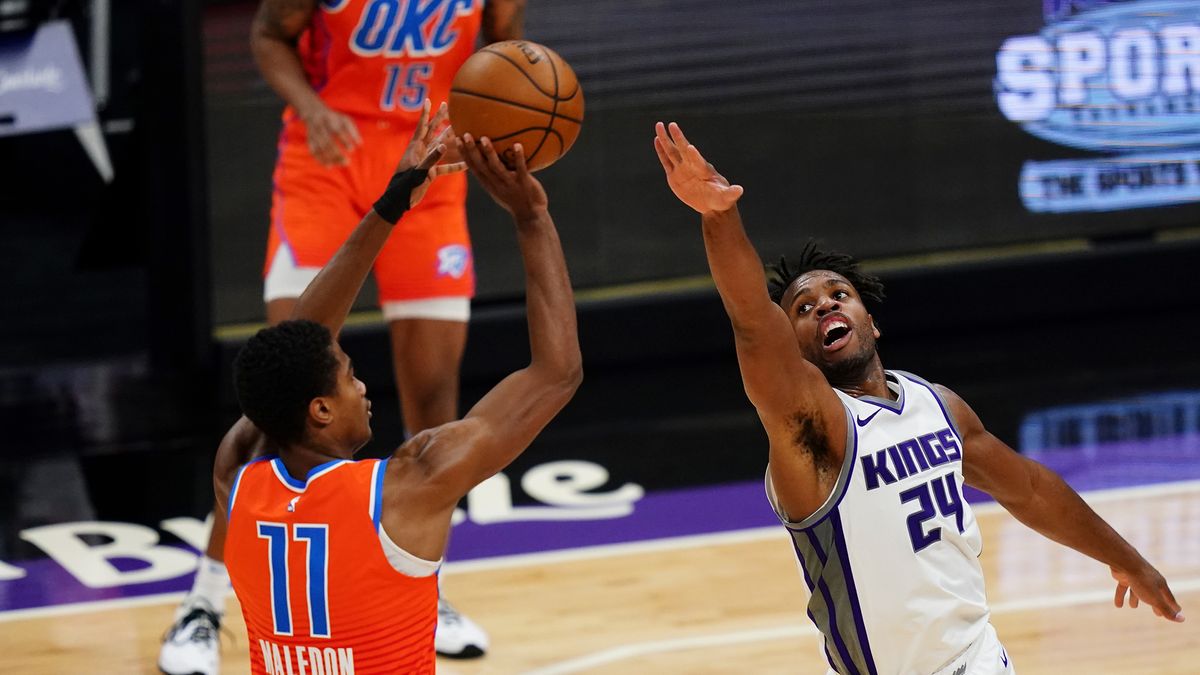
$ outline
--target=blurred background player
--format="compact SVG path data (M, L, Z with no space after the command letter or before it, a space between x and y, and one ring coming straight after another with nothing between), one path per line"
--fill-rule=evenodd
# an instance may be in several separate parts
M744 191L718 174L675 124L657 124L654 145L675 196L702 215L703 238L712 275L731 323L744 387L770 440L766 492L779 518L789 530L810 595L807 614L822 634L831 673L998 675L1015 671L992 626L979 557L983 545L979 528L960 488L965 483L988 493L1018 520L1050 539L1108 565L1117 584L1115 604L1146 602L1157 616L1182 622L1181 609L1161 574L1099 516L1053 470L1020 455L986 430L972 408L952 390L900 371L884 371L876 346L880 333L863 300L882 301L884 287L878 278L862 273L851 256L821 252L810 244L794 268L781 261L768 290L757 253L746 235L736 204Z
M268 324L288 319L299 295L336 250L389 180L412 132L426 97L436 106L447 99L452 78L481 38L484 43L521 38L526 0L432 0L418 4L366 0L262 0L254 21L250 42L263 77L286 102L275 167L264 288ZM457 418L459 375L474 287L474 270L465 212L466 175L451 175L437 181L417 208L404 215L373 267L382 311L389 327L395 375L405 428L409 435ZM191 591L182 604L160 654L159 667L169 673L215 672L218 656L217 632L229 583L223 563L223 524L217 519ZM443 600L439 606L438 653L467 659L483 655L489 643L485 632Z
M462 165L434 165L446 150L435 130L445 119L444 105L431 124L425 116L386 191L298 301L292 319L260 331L240 352L233 366L238 399L245 415L222 440L213 471L219 518L227 521L227 560L248 630L252 673L284 673L295 660L298 672L435 672L434 634L437 623L437 576L457 503L467 492L511 463L571 398L583 377L572 294L562 250L542 186L526 169L520 145L515 148L516 171L506 169L486 139L478 144L467 135L458 146L486 190L512 215L526 272L530 364L504 378L461 419L416 434L385 459L349 461L371 438L369 398L336 338L371 265L403 211L419 200L430 182Z

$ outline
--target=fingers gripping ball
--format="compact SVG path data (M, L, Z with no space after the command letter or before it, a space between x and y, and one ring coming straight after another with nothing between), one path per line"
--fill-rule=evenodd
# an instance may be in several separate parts
M547 167L566 153L578 136L584 116L584 97L575 74L569 65L555 52L537 43L516 40L491 44L472 55L462 66L454 78L449 99L449 116L456 134L468 133L477 138L486 137L491 140L501 158L511 167L515 142L523 145L529 170L534 171Z

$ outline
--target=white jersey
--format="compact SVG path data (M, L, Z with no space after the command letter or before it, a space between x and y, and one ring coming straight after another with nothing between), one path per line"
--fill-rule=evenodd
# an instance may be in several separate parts
M980 561L981 537L975 517L962 496L962 440L945 405L928 382L905 372L887 371L887 381L896 401L870 397L855 398L838 391L846 407L848 434L845 458L836 484L826 503L803 521L791 522L775 500L768 473L767 491L774 508L791 533L801 572L811 593L807 614L824 636L825 654L833 670L844 675L929 675L950 664L984 634L989 616Z

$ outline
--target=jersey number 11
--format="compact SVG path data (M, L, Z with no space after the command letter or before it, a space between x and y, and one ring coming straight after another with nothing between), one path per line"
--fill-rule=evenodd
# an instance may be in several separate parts
M307 598L307 607L311 637L330 638L330 625L328 611L328 524L294 524L290 541L306 543L306 564L307 582L305 586ZM270 578L272 615L275 635L293 636L293 626L289 593L289 573L288 564L289 528L287 524L257 521L258 537L268 541L268 563Z

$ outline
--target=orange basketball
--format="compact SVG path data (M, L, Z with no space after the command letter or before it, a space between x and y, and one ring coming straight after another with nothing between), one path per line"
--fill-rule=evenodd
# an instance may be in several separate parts
M475 138L488 136L507 165L512 166L512 145L522 143L529 170L536 171L545 168L564 155L577 138L583 120L584 97L574 71L557 53L542 45L528 41L514 40L487 45L466 60L454 78L448 103L450 119L456 134L470 133Z

